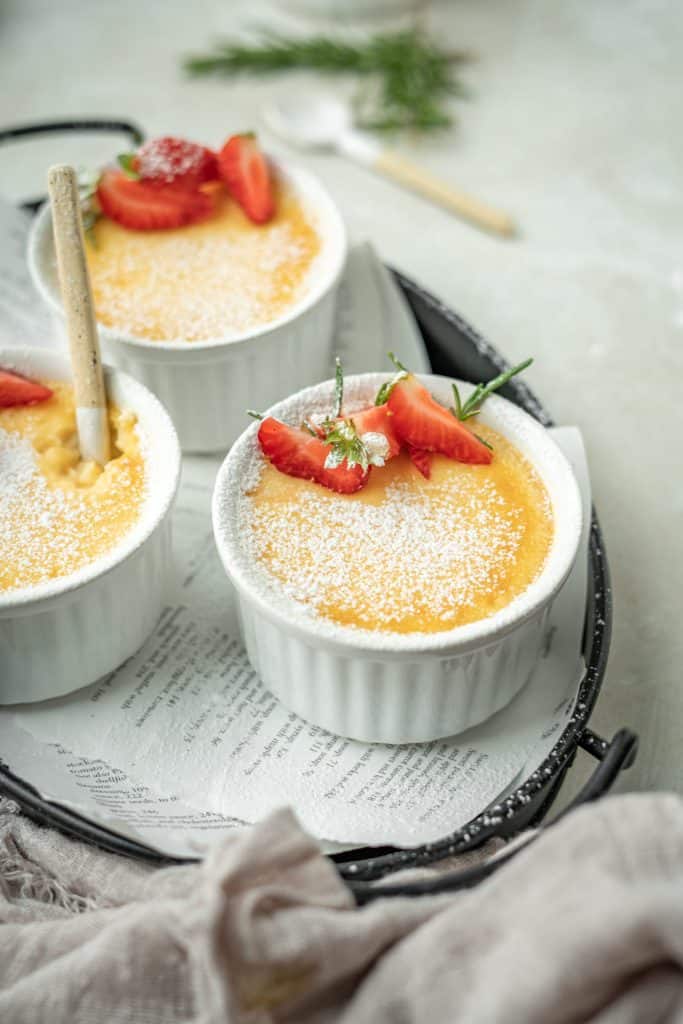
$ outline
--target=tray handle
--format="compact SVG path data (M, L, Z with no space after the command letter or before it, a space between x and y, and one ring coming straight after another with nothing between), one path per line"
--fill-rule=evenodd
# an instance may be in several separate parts
M629 729L621 728L608 743L589 729L584 729L579 741L579 746L598 760L598 764L587 781L572 801L549 823L538 827L525 838L511 842L509 847L487 861L469 868L408 884L380 885L346 880L358 905L362 906L377 899L397 896L408 897L439 894L473 887L491 875L543 832L581 805L595 801L609 791L621 772L632 765L637 754L638 736Z
M121 119L93 118L71 119L32 123L13 126L0 130L0 145L10 143L19 139L37 135L73 132L123 134L129 138L131 148L137 148L144 140L145 136L143 131L136 123ZM44 202L45 196L21 202L22 208L34 213Z
M637 754L638 744L638 736L627 728L620 729L609 743L597 735L591 729L585 728L578 742L580 747L598 760L598 765L584 785L573 799L556 817L551 824L579 806L596 800L610 790L620 773L633 765Z

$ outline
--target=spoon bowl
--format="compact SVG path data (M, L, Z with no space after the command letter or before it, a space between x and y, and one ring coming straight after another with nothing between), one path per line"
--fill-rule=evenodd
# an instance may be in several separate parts
M313 95L285 97L271 103L263 110L263 116L267 125L275 134L298 147L314 149L329 148L337 148L341 137L352 129L351 111L344 102L328 94L318 94Z

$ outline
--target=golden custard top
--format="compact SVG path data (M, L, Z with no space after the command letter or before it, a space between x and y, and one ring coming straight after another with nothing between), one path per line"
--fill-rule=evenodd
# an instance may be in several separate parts
M176 229L160 231L132 231L102 216L96 223L86 249L98 321L126 333L152 340L174 340L201 341L233 335L261 327L283 315L305 292L306 278L320 249L320 237L293 191L280 187L277 191L276 215L265 225L252 224L235 201L223 193L216 194L216 212L208 221Z
M494 446L495 455L490 465L470 465L433 455L431 479L423 479L405 453L396 457L380 470L373 470L363 491L342 496L309 481L288 477L267 463L247 499L247 542L251 554L281 590L322 617L341 625L371 630L402 633L435 633L486 618L506 606L538 577L548 556L553 536L553 521L548 494L537 472L513 444L492 429L478 423L477 431Z
M72 388L60 382L46 382L54 393L49 400L33 405L0 409L0 592L25 587L68 575L113 549L138 520L145 495L145 469L135 415L112 406L108 409L114 457L103 467L80 459Z

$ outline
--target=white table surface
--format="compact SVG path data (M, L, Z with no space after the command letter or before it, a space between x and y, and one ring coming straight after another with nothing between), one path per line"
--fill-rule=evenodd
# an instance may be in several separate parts
M619 788L683 788L683 625L681 618L683 575L683 236L683 146L680 55L683 6L675 0L454 0L432 6L427 21L450 46L475 51L479 60L464 73L474 97L458 105L458 128L435 140L403 143L402 150L443 176L514 213L523 228L520 240L504 243L477 232L426 203L331 155L301 157L330 187L355 237L370 236L383 256L453 305L512 361L535 355L528 379L559 422L579 424L584 434L613 576L616 629L607 679L592 725L606 736L623 724L634 728L642 738L639 758ZM0 5L0 125L75 115L122 116L137 119L150 134L177 133L217 144L234 131L258 127L258 109L267 98L291 86L291 79L187 80L179 70L179 58L247 24L264 6L230 0L89 2L84 0L10 0ZM75 154L49 143L9 148L0 154L0 192L17 197L40 191L44 166ZM574 789L588 769L586 757L567 788ZM270 149L288 152L264 134Z

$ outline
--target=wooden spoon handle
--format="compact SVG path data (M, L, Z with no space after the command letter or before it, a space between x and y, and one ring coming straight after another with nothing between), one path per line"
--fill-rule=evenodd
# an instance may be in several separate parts
M423 195L476 226L493 233L508 237L516 235L516 225L510 216L463 192L444 181L437 178L398 154L386 150L380 152L375 158L372 165L374 169L401 184Z
M81 454L84 459L94 459L102 464L109 460L110 448L106 395L94 309L86 258L77 177L74 168L67 165L57 165L50 168L48 175L48 189L50 198L59 277L66 320L73 374Z

